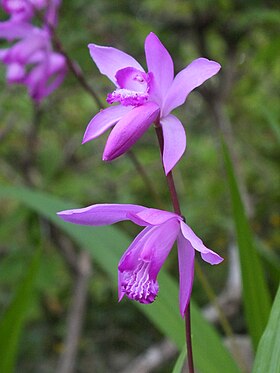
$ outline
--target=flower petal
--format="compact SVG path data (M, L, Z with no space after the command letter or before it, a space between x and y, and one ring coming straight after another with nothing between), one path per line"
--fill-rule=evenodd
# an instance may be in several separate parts
M90 51L90 55L97 66L100 72L105 75L116 85L116 80L115 76L118 70L122 69L126 67L133 67L138 70L144 71L140 64L131 56L115 48L111 47L100 46L95 44L89 44L88 46Z
M61 84L64 79L65 75L67 71L66 62L64 56L58 53L49 53L47 50L45 53L34 55L34 61L41 59L41 61L29 72L24 80L24 83L28 88L29 95L38 102L50 94Z
M116 80L120 88L124 88L130 90L139 92L143 92L147 91L149 82L151 78L149 73L146 73L138 70L132 67L128 67L117 71L116 76Z
M154 33L150 33L147 37L145 43L145 49L148 71L153 73L154 81L154 92L151 92L158 98L157 102L160 103L164 98L168 89L169 89L172 83L174 76L174 67L172 59L169 53L159 39Z
M222 262L223 258L213 251L209 249L205 246L200 238L196 236L196 235L188 225L183 222L181 222L181 230L183 235L190 243L193 248L201 253L201 256L203 260L213 265L214 264L218 264Z
M144 244L142 247L141 256L141 260L148 260L152 257L152 265L151 269L150 274L156 278L158 273L166 259L177 237L180 230L180 225L177 218L175 219L171 219L160 225L154 227L150 230L146 236Z
M62 211L57 213L58 216L65 221L76 224L97 226L108 225L113 224L120 221L129 220L128 213L136 213L141 211L144 207L138 205L126 204L95 204L97 205L92 205L85 208L69 210Z
M40 99L49 95L56 89L60 86L64 79L67 72L67 67L65 58L62 54L56 53L51 53L48 64L47 75L46 83L44 88L42 97Z
M24 64L29 63L32 55L38 50L43 49L47 49L49 46L49 39L45 32L36 30L33 31L35 32L31 32L29 36L19 41L10 48L5 57L5 63L11 63L16 62Z
M184 128L182 124L177 117L172 115L168 115L167 117L161 119L160 122L162 126L164 140L163 159L163 164L166 176L170 172L179 160L183 154L185 150L186 146L186 136Z
M145 104L135 108L132 110L121 119L113 129L108 138L104 151L103 156L103 160L108 161L112 160L118 157L124 153L132 147L132 146L144 133L155 120L159 114L159 106L152 102L149 102Z
M141 226L154 225L158 225L162 224L171 219L177 218L176 219L178 220L183 219L176 214L171 212L150 208L146 208L135 214L131 213L129 213L130 220L134 222L136 224Z
M119 299L120 301L125 293L130 299L139 301L141 303L152 303L156 298L159 288L157 281L157 276L159 271L167 257L171 249L178 234L180 227L177 220L174 219L158 226L150 227L145 228L136 238L127 250L123 256L118 267L119 271Z
M187 67L177 74L165 99L162 112L163 116L165 116L171 112L175 108L183 104L185 101L189 93L195 88L199 86L214 75L220 70L221 66L217 62L209 60L205 58L198 58L191 63Z
M4 38L8 40L8 41L12 41L14 39L25 37L30 35L31 32L33 32L34 28L33 26L26 22L22 22L4 21L5 22L0 22L0 38Z
M135 264L140 260L152 262L152 270L151 272L153 279L156 279L158 273L169 253L175 241L180 229L180 226L177 219L172 219L158 226L147 227L138 235L122 257L119 264L119 268L122 272L127 269L132 269Z
M83 144L101 135L108 129L118 122L125 114L132 110L132 107L126 106L119 105L113 106L100 111L97 115L95 115L89 123L86 129L82 142Z
M186 309L189 303L192 290L194 274L194 262L195 252L192 246L189 241L185 239L185 238L180 231L177 239L178 251L179 276L179 284L180 282L179 291L179 305L181 316L184 317Z
M25 76L25 67L20 64L16 63L12 63L7 65L7 80L9 84L16 83L21 83L23 80Z

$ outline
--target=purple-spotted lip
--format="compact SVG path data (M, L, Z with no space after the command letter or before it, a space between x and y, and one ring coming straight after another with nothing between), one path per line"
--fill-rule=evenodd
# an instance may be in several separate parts
M150 85L152 80L152 74L144 72L132 67L127 67L117 71L115 77L118 88L107 96L107 103L112 104L118 102L124 106L140 106L147 102L149 98Z
M159 287L157 281L155 281L150 277L150 273L151 262L149 261L139 260L139 264L132 270L124 270L123 275L121 286L122 292L125 293L128 298L135 300L141 303L148 304L154 302L159 290Z
M147 92L139 92L133 91L126 89L122 88L124 89L118 89L107 95L107 99L105 100L110 104L114 104L112 103L118 102L124 106L140 106L144 104L144 103L148 101L149 95Z

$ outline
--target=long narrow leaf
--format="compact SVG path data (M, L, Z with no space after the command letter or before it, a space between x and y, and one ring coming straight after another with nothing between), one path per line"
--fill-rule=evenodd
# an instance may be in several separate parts
M280 142L280 126L279 121L276 116L275 113L272 112L265 107L262 108L262 110L261 110L264 116L271 128L275 136L275 137L279 144Z
M232 162L225 142L223 142L223 151L226 169L228 176L228 181L231 198L236 234L238 244L241 268L243 289L243 300L245 308L245 313L248 329L251 336L254 348L256 349L259 341L264 330L268 319L271 306L270 296L259 257L256 249L254 245L253 239L248 220L246 216L237 183Z
M17 352L17 348L26 317L27 312L32 298L32 292L39 266L40 253L38 250L34 255L34 256L28 268L24 278L17 289L16 294L13 300L0 322L0 372L7 373L13 372L16 360Z
M10 197L22 202L28 207L41 214L66 232L82 247L88 250L95 262L103 268L112 279L117 286L117 267L118 261L123 251L129 244L128 237L114 226L104 227L86 227L69 224L64 222L56 216L56 211L75 207L74 204L70 204L48 195L23 188L0 187L0 197ZM215 330L202 316L197 307L193 303L192 308L193 347L195 358L195 362L197 367L201 373L214 373L226 371L228 373L236 373L240 372L230 354L224 346ZM156 301L151 305L141 305L135 301L134 303L164 334L174 341L180 350L184 345L184 324L178 310L178 288L174 280L162 270L159 280L161 288L159 296Z
M253 369L253 373L261 373L265 372L274 373L279 373L280 367L280 285L273 305L271 312L268 324L262 337L259 344Z
M186 357L186 349L184 348L179 355L175 365L173 369L172 373L181 373L183 368Z

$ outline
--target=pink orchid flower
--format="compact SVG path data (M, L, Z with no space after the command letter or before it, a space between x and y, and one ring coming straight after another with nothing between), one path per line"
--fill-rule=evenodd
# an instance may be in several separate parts
M34 11L38 11L44 8L46 5L47 0L2 0L1 5L5 12L11 16L11 21L16 22L25 21L29 21L34 15Z
M9 39L21 39L6 49L0 49L0 61L7 65L7 80L9 84L23 84L27 86L29 94L35 101L39 102L55 90L63 81L67 70L65 58L60 54L52 51L50 36L46 30L39 29L27 24L19 24L13 25L10 21L11 31ZM0 24L0 38L5 36L8 32L9 28L7 23Z
M34 101L39 102L55 90L63 81L67 71L66 62L65 57L60 54L53 51L52 49L50 24L55 24L57 11L60 1L58 0L53 0L47 3L42 0L25 1L21 0L16 1L8 0L4 0L1 5L11 16L9 21L0 22L0 37L14 44L5 49L0 49L0 61L4 63L7 67L7 80L9 84L23 84L27 86L29 94ZM34 26L28 22L30 17L32 17L34 9L40 9L47 6L44 18L46 22L41 29Z
M31 20L34 16L36 12L44 10L45 12L44 16L46 23L50 24L55 26L57 22L57 14L59 6L60 6L61 0L2 0L1 5L5 12L11 16L10 21L13 22L27 22Z
M169 53L154 33L150 33L147 37L145 43L145 50L148 70L147 74L141 65L132 57L118 49L91 44L89 46L91 56L102 74L106 75L115 85L117 89L107 95L107 102L111 104L117 102L119 106L113 106L101 111L90 121L84 134L83 143L87 142L99 136L111 127L115 125L108 138L103 155L103 160L110 161L125 153L143 134L154 122L159 123L162 127L164 139L163 162L166 175L172 169L184 153L186 146L186 138L184 128L177 117L171 114L172 110L184 103L189 93L219 71L221 66L216 62L203 58L196 59L174 77L174 67L172 59Z
M80 209L68 210L59 212L58 216L65 221L81 225L98 226L113 224L120 221L129 220L140 226L145 227L137 236L125 252L120 260L118 267L119 279L118 283L119 293L119 302L125 295L129 298L145 304L152 303L155 299L159 290L159 286L157 280L157 276L175 241L177 239L180 282L179 298L180 312L183 318L189 302L192 288L194 273L194 262L195 250L200 252L202 259L211 264L218 264L224 260L216 253L208 249L185 222L182 217L174 213L156 209L136 205L126 204L98 204Z

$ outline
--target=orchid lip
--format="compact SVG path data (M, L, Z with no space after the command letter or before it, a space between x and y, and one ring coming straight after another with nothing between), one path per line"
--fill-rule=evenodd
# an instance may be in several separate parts
M119 102L124 106L140 106L147 102L149 96L147 92L138 92L126 89L118 89L108 94L106 100L109 104L113 104L115 102Z
M118 70L115 76L116 82L118 88L107 96L107 102L110 104L117 102L120 102L124 106L140 106L149 100L149 96L150 84L152 80L152 74L143 72L133 67L126 67Z
M127 270L123 272L123 276L121 286L122 291L126 294L129 299L135 300L141 303L147 304L152 303L155 299L157 295L159 288L158 283L151 278L149 273L151 262L149 261L145 261L140 259L138 265L132 270Z

